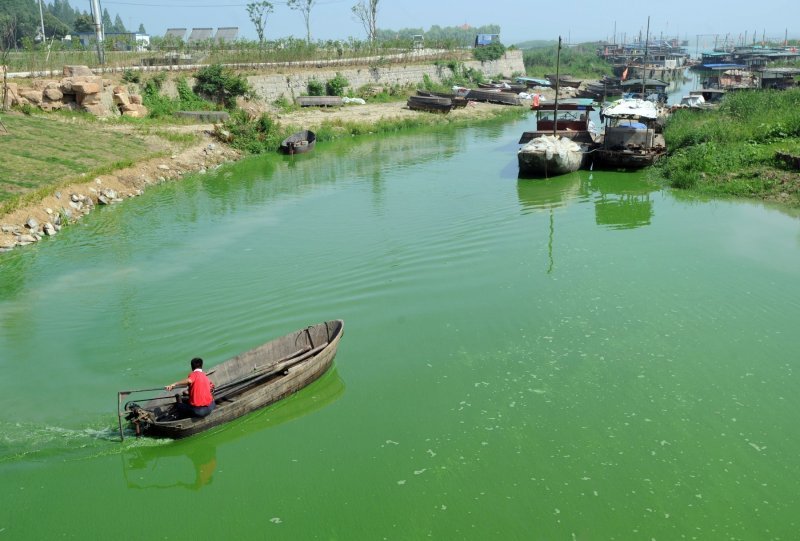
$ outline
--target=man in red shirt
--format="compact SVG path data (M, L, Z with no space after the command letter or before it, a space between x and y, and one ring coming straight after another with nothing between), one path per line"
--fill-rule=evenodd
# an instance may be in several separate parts
M201 358L193 358L190 363L192 370L188 377L173 384L164 387L168 392L179 386L188 386L188 403L179 399L178 404L178 408L182 411L198 417L204 417L210 414L216 405L212 394L214 386L202 369L203 361Z

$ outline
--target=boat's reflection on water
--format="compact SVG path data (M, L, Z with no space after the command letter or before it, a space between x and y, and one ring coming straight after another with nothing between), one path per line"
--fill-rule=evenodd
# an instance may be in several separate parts
M123 453L123 476L128 487L138 489L161 489L182 488L198 490L211 483L217 468L217 445L224 445L248 435L294 420L321 409L333 403L344 394L345 386L334 364L326 374L297 394L264 409L253 413L210 431L183 440L169 441L161 445L134 446ZM187 468L190 463L195 475L192 481Z
M654 214L654 203L650 194L658 190L657 186L647 181L645 175L634 173L620 173L596 172L590 176L586 185L587 194L594 194L595 216L597 224L612 229L630 229L650 225Z
M595 208L595 224L612 229L630 229L649 225L654 215L654 204L651 194L660 188L640 173L593 171L581 171L545 180L528 180L520 179L517 185L522 214L527 214L547 210L551 211L567 206L572 202L592 202Z

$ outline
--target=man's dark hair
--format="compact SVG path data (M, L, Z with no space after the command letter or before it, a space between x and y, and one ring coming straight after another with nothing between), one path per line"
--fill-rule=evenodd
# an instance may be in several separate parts
M203 362L202 358L196 357L191 360L191 369L194 370L200 368L202 368L203 364Z

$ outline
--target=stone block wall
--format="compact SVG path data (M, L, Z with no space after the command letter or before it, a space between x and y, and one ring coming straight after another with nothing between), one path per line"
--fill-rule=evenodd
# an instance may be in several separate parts
M257 97L269 103L283 96L289 99L307 93L307 88L309 80L317 80L323 83L334 78L338 72L349 82L350 88L355 89L366 85L385 86L397 85L402 86L415 85L422 82L426 74L434 83L452 75L448 67L421 63L404 65L394 64L383 67L343 67L338 69L333 67L307 68L303 70L292 70L292 74L282 73L251 75L247 78ZM465 67L481 71L487 78L501 75L508 77L525 71L522 54L518 49L507 52L503 58L492 62L469 61L464 62ZM173 81L166 81L161 91L172 97L178 95ZM193 79L188 79L190 86L194 84Z
M84 110L98 116L120 115L146 116L147 110L142 106L140 96L128 93L124 87L115 85L109 80L96 75L86 66L64 66L63 78L57 81L53 80L35 79L30 88L24 88L14 83L9 83L9 93L6 99L9 106L29 104L47 110L66 108ZM346 78L352 90L369 85L380 86L413 86L424 81L426 76L436 83L452 75L449 68L431 63L411 63L406 64L390 64L385 66L361 67L344 66L298 67L289 68L290 73L266 73L246 77L258 98L267 102L272 102L281 97L292 99L307 92L308 82L314 79L324 83L339 74ZM469 61L464 62L465 67L481 71L488 78L500 75L508 77L525 71L522 52L518 50L506 51L503 58L492 62ZM161 91L168 96L177 97L177 90L173 80L167 80ZM187 77L189 84L194 85L193 79Z

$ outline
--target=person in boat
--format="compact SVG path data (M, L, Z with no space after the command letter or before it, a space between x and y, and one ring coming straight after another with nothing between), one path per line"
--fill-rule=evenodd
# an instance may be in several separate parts
M203 363L203 359L195 357L190 362L192 372L184 379L164 387L168 391L172 391L175 387L188 386L188 402L183 400L184 397L178 396L178 408L181 412L198 417L204 417L210 414L216 405L213 396L213 390L214 386L202 369Z

